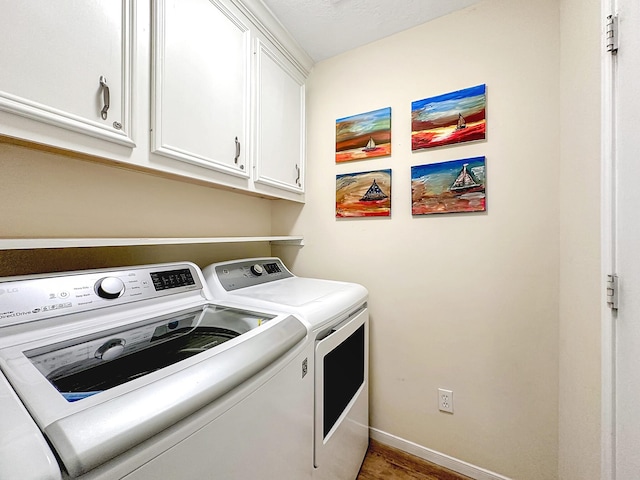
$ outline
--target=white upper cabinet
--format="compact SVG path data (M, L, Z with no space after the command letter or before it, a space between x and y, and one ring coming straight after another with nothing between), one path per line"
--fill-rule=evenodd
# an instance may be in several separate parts
M153 125L153 152L233 175L248 177L247 154L250 113L250 25L233 6L214 0L160 0L155 3L154 21L153 88L152 104L154 108Z
M305 80L301 72L280 52L270 44L258 38L256 42L256 132L255 155L255 181L259 184L298 193L304 192L305 124Z
M3 41L0 50L0 110L15 115L127 146L133 147L131 106L132 84L132 57L133 9L131 0L94 0L74 1L52 0L30 0L26 1L0 0L1 24ZM0 133L11 135L12 131L0 122Z
M0 28L3 40L0 49L0 141L5 137L83 154L98 161L166 175L176 179L225 187L264 197L304 202L304 83L313 63L260 0L155 0L151 2L130 0L0 0Z

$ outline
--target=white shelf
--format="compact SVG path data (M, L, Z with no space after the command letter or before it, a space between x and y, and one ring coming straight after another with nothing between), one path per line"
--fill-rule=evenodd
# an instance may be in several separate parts
M60 248L99 247L133 246L154 245L199 244L268 242L281 245L304 246L303 236L268 236L266 237L230 237L176 238L157 237L153 238L61 238L15 239L0 239L0 250L14 250Z

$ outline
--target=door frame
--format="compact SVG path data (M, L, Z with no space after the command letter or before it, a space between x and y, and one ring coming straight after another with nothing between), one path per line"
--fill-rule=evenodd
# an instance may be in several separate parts
M601 53L601 177L601 291L605 292L607 275L616 273L615 231L616 225L615 171L616 155L615 95L616 77L615 73L616 57L602 48ZM618 314L608 306L605 297L601 302L601 476L601 480L615 480L616 436L615 380L616 374L615 321ZM602 38L605 39L604 28L606 16L617 13L615 0L601 0Z

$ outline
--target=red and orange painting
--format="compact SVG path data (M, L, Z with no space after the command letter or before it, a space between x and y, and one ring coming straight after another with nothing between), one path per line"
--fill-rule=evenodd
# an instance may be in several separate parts
M355 217L371 217L390 216L391 210L391 169L336 175L336 218Z
M336 163L391 155L391 107L339 119L336 122Z
M477 86L449 93L412 102L412 151L471 141L482 140L486 138L486 85L482 84Z

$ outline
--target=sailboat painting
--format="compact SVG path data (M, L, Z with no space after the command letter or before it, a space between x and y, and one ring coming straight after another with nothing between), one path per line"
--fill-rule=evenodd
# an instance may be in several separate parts
M486 157L474 157L457 160L411 167L412 215L422 215L440 213L450 213L486 211L486 193L485 189L486 177Z
M412 102L412 151L417 150L485 139L486 135L486 84L449 93Z
M336 163L375 157L391 155L391 107L381 109L336 120Z
M391 169L336 175L336 218L355 217L373 217L390 216L391 210Z

